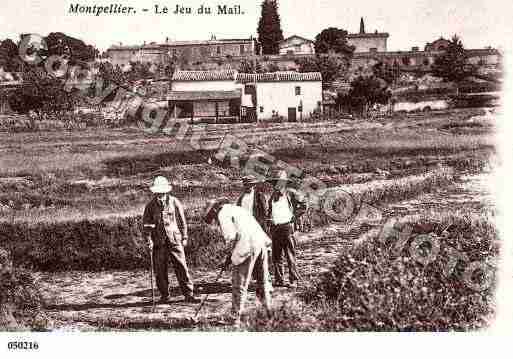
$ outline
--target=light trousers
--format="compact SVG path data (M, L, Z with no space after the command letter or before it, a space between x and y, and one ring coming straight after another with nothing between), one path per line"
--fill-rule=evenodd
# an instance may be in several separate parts
M256 291L256 295L267 311L269 311L271 307L271 297L270 293L271 289L271 284L269 271L268 252L266 248L262 248L256 253L251 254L245 261L238 265L234 265L232 269L232 310L233 314L239 317L244 311L248 288L251 278L252 272L255 277L257 284Z

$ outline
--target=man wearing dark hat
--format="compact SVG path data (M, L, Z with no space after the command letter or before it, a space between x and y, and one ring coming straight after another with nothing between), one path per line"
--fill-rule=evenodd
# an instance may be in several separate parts
M289 180L285 171L280 171L278 175L275 179L274 190L269 200L268 207L268 216L271 220L271 225L270 232L272 240L272 256L275 280L274 286L285 286L282 259L284 254L287 261L289 272L289 286L295 288L300 277L297 269L296 258L295 221L306 209L306 203L296 191L287 187Z
M145 208L143 216L143 233L153 254L154 269L157 286L161 295L161 302L164 303L168 301L169 296L168 263L170 257L180 287L186 302L190 302L195 303L200 301L193 296L193 285L188 272L185 255L184 248L187 244L188 236L187 226L183 206L179 200L170 194L172 188L167 179L162 176L157 176L154 180L153 184L149 189L155 194L153 198Z
M241 207L247 209L255 218L260 225L261 225L262 229L266 230L266 208L265 199L264 195L258 185L258 181L255 177L251 176L244 176L242 180L244 189L242 193L237 200L236 204Z
M232 270L232 311L237 324L240 320L241 314L243 313L248 289L252 273L256 276L257 285L256 294L269 315L271 304L269 272L267 256L267 249L271 244L270 239L253 216L246 210L238 206L231 204L226 200L208 202L204 212L204 219L207 224L218 224L224 238L229 245L229 262L233 265Z

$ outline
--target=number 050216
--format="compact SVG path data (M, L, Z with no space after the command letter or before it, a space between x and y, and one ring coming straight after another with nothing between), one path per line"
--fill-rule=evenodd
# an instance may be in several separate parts
M35 350L39 349L39 346L37 342L17 341L10 341L12 342L8 342L8 350Z

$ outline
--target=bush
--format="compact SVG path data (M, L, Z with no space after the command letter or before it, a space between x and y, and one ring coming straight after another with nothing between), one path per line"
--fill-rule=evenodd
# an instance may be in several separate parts
M37 224L23 223L3 223L0 229L0 242L11 251L14 261L18 265L23 265L37 270L48 271L84 270L92 271L113 270L129 270L149 267L149 252L141 234L141 216L136 217L96 219L53 223L42 222ZM223 259L224 242L220 236L204 225L193 225L188 228L192 245L186 248L188 263L193 267L200 267L215 268Z
M47 319L41 312L43 302L39 292L30 273L24 269L13 266L10 253L4 249L0 247L0 331L5 330L11 330L15 331L24 330L41 330L45 329L48 323Z
M471 330L487 327L494 313L493 296L495 285L495 270L491 271L489 286L481 292L466 284L465 270L471 262L490 263L498 256L498 240L495 228L488 220L475 216L445 214L438 217L424 218L406 217L397 222L396 229L409 224L413 230L407 241L398 250L397 241L391 238L380 238L380 231L372 231L352 249L340 256L331 271L321 276L314 288L303 295L309 303L329 303L338 310L328 315L322 311L317 314L324 330L403 331L450 331ZM411 243L420 235L429 233L440 243L440 251L434 260L421 263L410 256ZM468 261L459 261L452 271L446 272L455 258L454 250L468 257ZM485 284L485 276L473 275L472 283ZM421 246L420 251L425 255L429 249Z

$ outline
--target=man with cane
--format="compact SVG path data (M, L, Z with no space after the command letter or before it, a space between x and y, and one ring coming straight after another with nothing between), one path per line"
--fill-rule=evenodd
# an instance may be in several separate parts
M193 296L193 284L190 278L186 262L184 247L187 245L188 235L187 226L183 206L179 200L170 194L172 188L167 179L163 176L159 176L154 179L153 185L149 188L155 195L145 208L143 216L143 236L147 241L151 251L152 267L155 274L156 284L161 295L160 303L167 303L169 296L168 264L170 258L179 284L186 302L196 303L200 301Z
M204 219L207 224L218 224L222 234L228 245L227 252L227 264L232 263L232 312L236 324L240 323L241 314L243 313L249 284L253 270L257 281L256 295L262 303L268 315L270 315L271 303L269 272L267 254L271 241L254 217L245 209L231 204L226 200L210 201L204 210Z

